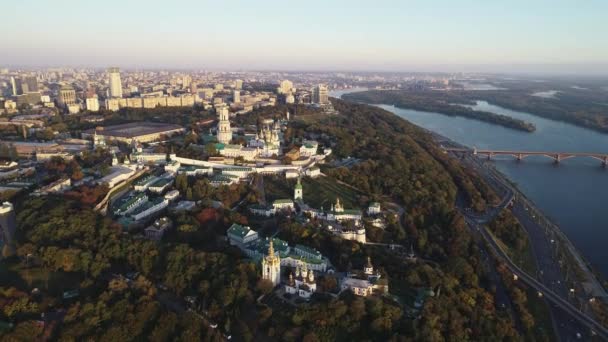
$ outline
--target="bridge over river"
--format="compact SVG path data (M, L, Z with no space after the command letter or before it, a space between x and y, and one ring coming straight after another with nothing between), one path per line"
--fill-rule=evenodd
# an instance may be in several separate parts
M608 166L608 154L600 153L574 152L558 152L536 151L525 151L503 150L474 149L460 148L444 148L447 152L462 153L485 156L490 159L494 156L511 156L518 160L522 160L527 157L532 156L541 156L549 158L553 160L557 163L566 159L577 157L583 157L592 158L600 161L604 166Z

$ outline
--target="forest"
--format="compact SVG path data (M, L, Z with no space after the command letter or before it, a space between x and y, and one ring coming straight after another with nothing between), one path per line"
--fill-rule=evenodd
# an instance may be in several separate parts
M10 341L39 339L125 341L145 340L220 341L229 335L236 341L272 340L293 341L349 341L354 339L377 341L498 340L515 341L534 336L534 322L520 329L509 311L501 308L494 299L495 285L486 272L476 243L454 204L458 196L463 196L470 206L480 210L496 200L496 195L475 175L444 155L427 133L388 112L375 107L332 100L340 115L322 116L314 111L295 114L289 135L314 135L333 149L336 159L352 156L364 161L351 167L323 167L328 176L348 184L375 198L393 201L406 210L403 217L388 228L392 242L412 245L421 262L407 263L388 250L341 239L317 228L313 223L303 223L288 217L277 217L278 236L291 244L302 243L319 250L341 271L361 268L369 255L389 283L391 297L359 298L347 292L336 297L325 294L315 294L310 302L294 307L281 302L262 279L259 267L225 242L225 230L234 222L249 224L248 216L226 208L241 196L254 203L257 195L248 187L214 190L203 180L180 177L175 184L187 197L205 202L214 199L224 202L224 208L205 207L198 212L171 216L178 228L159 244L122 231L117 224L93 211L89 204L59 196L27 197L16 203L18 228L16 257L0 262L0 321L15 325L1 339ZM405 302L412 291L425 288L436 290L436 295L428 298L419 315L412 317ZM264 109L263 113L255 113L251 120L281 114ZM526 300L519 295L518 314L525 314ZM319 287L330 289L336 285L328 276ZM64 298L65 293L78 292L75 298Z

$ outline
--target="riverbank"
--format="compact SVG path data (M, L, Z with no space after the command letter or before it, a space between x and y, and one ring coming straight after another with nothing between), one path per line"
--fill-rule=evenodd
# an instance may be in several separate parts
M560 255L569 262L564 263L564 272L572 277L569 281L572 289L579 287L578 284L583 284L582 290L589 294L589 297L596 298L601 298L608 301L608 295L599 274L577 249L565 234L561 230L558 225L553 222L510 180L490 163L484 162L479 158L473 156L472 160L476 162L478 168L483 168L490 172L492 177L500 182L502 186L509 190L513 193L515 201L521 202L531 220L543 228L546 238L554 248L556 255ZM435 140L439 145L461 148L466 150L471 148L452 140L435 132L425 129Z
M374 90L343 94L345 100L370 104L389 104L402 109L407 109L434 112L449 116L457 116L471 119L498 125L511 129L527 132L534 132L536 129L535 125L526 121L508 116L487 111L474 110L471 106L475 103L470 100L465 101L462 105L450 102L446 102L443 98L436 98L437 93L429 92L412 92L385 90Z

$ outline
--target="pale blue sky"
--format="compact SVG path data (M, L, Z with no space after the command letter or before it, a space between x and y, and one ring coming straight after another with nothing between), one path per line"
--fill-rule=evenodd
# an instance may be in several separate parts
M230 69L447 71L515 71L608 72L608 0L391 0L343 1L190 0L174 1L107 0L99 1L71 0L7 0L0 4L3 15L0 21L0 65L61 65L143 67Z

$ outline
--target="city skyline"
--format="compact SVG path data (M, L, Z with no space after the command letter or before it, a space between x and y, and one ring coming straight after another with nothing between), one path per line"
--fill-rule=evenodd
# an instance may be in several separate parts
M608 25L601 16L608 11L608 4L598 1L579 3L568 1L537 1L531 4L521 1L505 3L466 1L455 4L445 1L382 1L372 4L360 1L334 1L328 4L318 1L286 5L282 2L270 1L251 3L236 1L225 2L187 1L174 4L134 1L126 3L108 1L100 8L74 1L67 0L57 2L27 1L9 4L9 12L17 13L0 23L0 28L5 33L0 40L5 52L0 59L0 64L19 67L60 66L191 69L226 70L230 69L247 70L455 72L555 73L566 74L608 74L608 44L603 43L602 33L608 31Z

